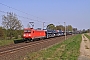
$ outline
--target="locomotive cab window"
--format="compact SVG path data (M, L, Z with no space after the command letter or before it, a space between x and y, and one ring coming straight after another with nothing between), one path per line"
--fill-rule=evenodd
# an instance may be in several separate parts
M31 31L29 30L24 30L25 33L28 33L26 32L31 33Z
M29 29L28 32L31 32Z

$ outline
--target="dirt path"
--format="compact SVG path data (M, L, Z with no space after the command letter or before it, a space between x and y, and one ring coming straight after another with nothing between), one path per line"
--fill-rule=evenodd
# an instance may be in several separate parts
M86 34L90 36L90 33L88 33Z
M82 36L82 41L80 47L80 55L78 59L79 60L90 60L90 41L83 33Z

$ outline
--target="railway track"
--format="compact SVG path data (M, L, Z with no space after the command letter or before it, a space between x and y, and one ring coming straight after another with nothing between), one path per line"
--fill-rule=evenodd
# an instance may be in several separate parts
M34 45L42 44L47 42L54 41L52 40L53 38L48 39L50 40L47 39L38 41L26 43L17 44L13 46L10 47L10 46L7 48L0 49L0 56L4 55L5 54L14 53L18 51L19 50L25 49L29 47L36 46ZM62 38L62 37L61 36L61 38Z
M27 53L30 52L38 51L39 50L47 47L54 44L64 40L64 36L60 37L52 38L49 39L41 40L28 43L24 43L16 44L12 46L8 46L10 47L0 49L0 59L3 59L4 60L6 59L13 60L11 59L16 60L16 57L18 60L19 57L25 55L26 53L27 51ZM68 37L70 37L69 35ZM12 55L12 59L11 57ZM19 60L20 60L20 59L19 58ZM22 59L21 58L21 60L22 60Z

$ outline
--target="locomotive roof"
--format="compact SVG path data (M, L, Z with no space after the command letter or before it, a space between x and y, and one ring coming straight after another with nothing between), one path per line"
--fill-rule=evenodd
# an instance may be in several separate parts
M43 30L36 29L30 28L24 28L24 30L32 30L41 31L45 31Z
M23 28L26 29L34 29L32 28Z

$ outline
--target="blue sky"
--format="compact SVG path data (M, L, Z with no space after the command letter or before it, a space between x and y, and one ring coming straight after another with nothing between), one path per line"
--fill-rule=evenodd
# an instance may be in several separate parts
M86 29L90 28L90 0L0 0L0 3L2 3L9 6L14 8L20 10L20 11L15 10L7 7L0 4L0 10L2 11L9 12L13 12L18 15L29 18L31 19L27 19L17 16L21 21L25 28L26 26L27 28L27 23L28 25L30 21L31 22L33 21L35 26L34 27L34 28L38 28L38 27L42 28L42 22L46 22L45 25L45 26L50 23L53 23L55 25L60 25L58 24L64 25L64 22L66 22L66 25L71 25L76 28L81 29ZM6 13L2 13L0 12L0 25L1 27L2 18L1 16L5 14ZM21 10L22 11L25 12L26 13L24 13L20 12ZM41 22L38 22L39 20ZM24 14L27 13L29 14ZM36 21L37 19L38 21Z

